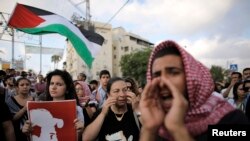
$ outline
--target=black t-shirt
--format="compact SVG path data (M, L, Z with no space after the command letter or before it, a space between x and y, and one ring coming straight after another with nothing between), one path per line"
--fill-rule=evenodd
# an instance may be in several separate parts
M24 125L24 123L27 119L28 121L28 114L26 111L25 114L21 115L23 116L18 119L19 120L13 121L13 124L15 132L16 137L18 141L28 141L28 136L26 136L23 132L22 134L21 128L21 124ZM19 107L20 109L20 111L23 107L23 106L19 104L13 96L11 97L10 97L15 105ZM14 113L12 113L12 118L14 117Z
M84 125L85 127L89 125L91 121L91 120L87 112L86 108L82 108L83 110L84 121Z
M4 141L5 139L5 135L3 129L3 125L2 127L3 122L10 120L10 122L12 118L9 110L7 105L2 100L0 101L1 113L2 113L0 117L0 123L1 121L0 128L0 141Z
M118 121L114 113L110 108L105 118L102 126L97 138L101 141L112 140L112 141L116 140L120 140L125 139L129 141L138 141L139 139L139 130L135 121L135 119L132 108L129 104L128 107L128 109L121 120L122 121ZM101 109L94 114L93 119L93 120L100 114L101 110Z

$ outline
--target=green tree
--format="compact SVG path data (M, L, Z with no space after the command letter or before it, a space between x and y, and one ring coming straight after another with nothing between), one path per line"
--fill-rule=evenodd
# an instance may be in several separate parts
M212 65L210 71L212 75L214 81L217 82L222 82L224 78L226 70L225 72L225 69L220 66Z
M62 58L60 57L62 56L56 55L52 55L51 58L51 62L55 63L54 64L54 69L57 68L58 64L59 60L60 62Z
M129 54L122 56L120 63L122 74L123 72L123 76L128 76L132 77L136 80L141 84L145 84L146 82L146 75L148 59L150 55L151 49L147 49L149 48Z

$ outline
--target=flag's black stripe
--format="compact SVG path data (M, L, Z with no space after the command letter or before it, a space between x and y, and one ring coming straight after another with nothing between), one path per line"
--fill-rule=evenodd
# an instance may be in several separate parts
M104 41L104 37L92 31L86 30L82 28L80 28L80 30L83 34L88 40L97 44L102 45Z
M79 28L82 33L88 40L97 44L102 45L104 41L104 37L103 37L100 35L92 31L86 30L82 28ZM48 11L33 7L26 5L22 5L33 13L39 16L48 15L54 15L54 13ZM53 33L55 32L46 31L45 33L45 31L41 33L38 34Z
M22 5L25 7L33 13L39 16L48 15L53 15L54 13L48 11L33 7L26 5Z

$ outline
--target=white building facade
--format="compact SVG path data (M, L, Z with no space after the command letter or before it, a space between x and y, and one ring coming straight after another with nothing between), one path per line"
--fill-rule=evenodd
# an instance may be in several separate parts
M121 57L126 54L130 54L131 53L145 48L149 48L153 47L153 43L151 43L147 40L137 35L132 33L126 32L124 28L120 27L116 28L112 28L112 26L97 22L94 22L95 30L97 33L103 36L105 40L102 46L100 53L96 56L91 69L89 69L85 63L78 55L75 50L72 46L70 42L68 42L67 49L66 65L65 67L68 72L72 75L73 79L76 79L78 74L82 72L83 72L87 75L87 79L90 80L94 79L99 80L99 74L101 70L105 69L109 71L112 77L113 76L117 76L122 77L122 74L120 64Z

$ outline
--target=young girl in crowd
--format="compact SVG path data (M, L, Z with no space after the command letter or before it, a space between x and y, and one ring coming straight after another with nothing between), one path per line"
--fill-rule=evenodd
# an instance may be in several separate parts
M81 135L83 131L84 125L84 119L82 109L80 106L76 93L74 85L72 78L68 72L67 71L57 70L57 69L47 74L46 93L46 100L49 101L55 101L66 100L75 99L77 103L77 107L76 105L77 111L77 118L71 123L74 123L78 134L78 140L81 140ZM31 130L31 124L28 120L27 122L26 120L25 125L22 130L24 133L29 134Z
M83 81L75 81L74 83L77 95L80 102L82 108L83 108L84 122L86 127L90 122L91 117L92 119L93 113L97 112L96 111L96 105L94 104L93 106L90 104L92 100L90 99L91 93L90 89L88 85L88 84Z
M232 99L228 99L228 102L234 106L234 107L243 111L243 112L245 111L245 107L244 102L245 102L246 94L243 88L243 86L244 82L241 81L236 83L235 84L233 88L233 97Z
M29 79L22 77L20 77L16 82L15 84L16 92L15 96L12 96L7 99L6 102L8 106L13 117L12 118L15 131L16 137L18 141L28 141L27 138L27 136L21 132L21 130L25 122L28 118L26 105L27 101L31 101L35 99L31 96L30 91L31 83Z

